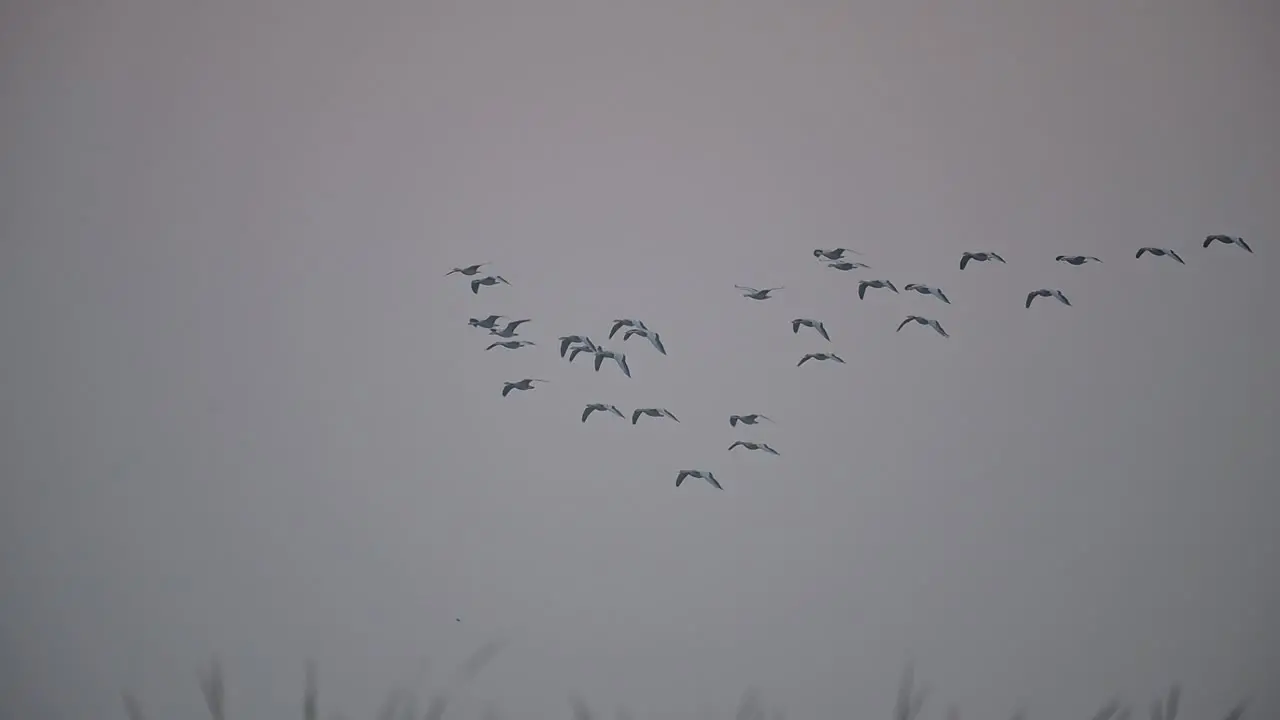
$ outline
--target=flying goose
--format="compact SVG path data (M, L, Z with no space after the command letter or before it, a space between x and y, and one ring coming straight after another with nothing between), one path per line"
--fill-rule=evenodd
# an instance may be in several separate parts
M581 420L584 424L593 411L608 412L625 419L625 417L617 407L611 404L599 403L587 404L582 414Z
M858 294L860 299L865 299L865 293L868 288L880 289L885 288L892 290L895 294L899 292L895 286L890 281L884 280L864 280L859 282Z
M520 390L524 391L533 389L533 382L551 382L548 380L533 378L526 378L519 381L513 382L504 382L502 396L505 397L513 390Z
M1135 258L1140 258L1145 253L1155 256L1169 256L1181 264L1185 264L1185 262L1176 252L1171 249L1148 247L1142 247L1136 253Z
M680 487L686 477L691 477L700 478L705 480L717 489L724 490L711 472L702 470L682 470L678 472L676 480L676 488Z
M785 288L781 287L776 287L760 290L745 286L735 285L735 288L739 289L746 298L757 300L765 300L770 299L770 293Z
M1212 243L1217 242L1229 245L1237 245L1247 251L1253 253L1251 248L1242 237L1235 237L1219 234L1207 236L1203 242L1203 247L1208 248Z
M658 333L646 328L632 328L624 333L623 338L624 342L633 336L639 336L648 339L649 341L660 354L666 355L665 348Z
M914 283L911 283L904 286L904 290L917 292L924 295L931 295L939 299L945 303L950 305L950 301L943 291L938 288L926 285Z
M603 360L607 358L614 359L626 377L631 377L625 354L620 352L608 350L601 347L597 347L594 352L595 356L594 363L594 367L596 371L600 370Z
M862 253L845 248L835 248L830 250L822 249L814 249L813 254L817 259L822 260L838 261L842 259L846 252L856 255L862 255Z
M804 326L810 327L817 331L824 339L830 341L829 335L826 330L822 322L816 320L804 318L797 318L792 321L793 334L798 334L799 327Z
M511 338L517 335L516 329L521 324L531 321L531 319L522 319L508 322L504 328L500 330L490 328L489 334L500 337L507 338Z
M838 356L832 353L808 353L797 363L797 367L801 366L805 362L811 359L820 361L831 360L844 364L846 362Z
M641 408L633 411L632 416L632 424L634 425L638 422L638 418L642 415L658 418L664 416L677 422L681 422L672 413L664 408Z
M468 322L470 326L487 329L493 329L499 319L505 318L507 316L494 314L482 319L470 318Z
M964 270L970 261L984 262L993 260L1005 264L1005 260L999 255L993 252L963 252L960 264L960 269Z
M1075 266L1079 266L1091 262L1101 263L1102 262L1099 258L1092 256L1075 255L1071 256L1060 255L1055 258L1055 261L1067 263Z
M595 354L599 348L592 343L588 344L575 345L569 349L568 360L572 363L578 355L584 352Z
M1038 297L1054 297L1064 304L1070 306L1071 304L1067 297L1059 290L1045 288L1028 293L1025 303L1026 308L1030 308L1032 301Z
M560 345L560 354L563 359L571 343L578 343L584 345L583 349L594 350L595 346L588 336L582 335L569 335L559 337Z
M480 268L492 263L486 262L459 268L455 267L450 272L446 273L446 277L455 273L459 273L465 276L472 276L478 273Z
M526 346L532 346L536 344L532 341L520 340L508 340L504 341L498 341L493 343L486 348L487 351L500 346L504 348L514 350Z
M897 328L897 331L900 332L902 328L912 321L922 325L927 325L933 328L936 332L944 337L949 338L949 335L943 328L937 320L930 319L916 315L908 315Z
M501 283L511 285L506 279L497 275L493 275L480 278L478 278L471 281L471 288L474 294L478 294L479 286L492 286Z
M615 319L607 339L612 339L617 332L623 327L642 329L642 330L647 329L642 321L631 319Z
M765 443L759 443L739 440L730 445L728 449L731 451L736 447L740 446L750 450L761 450L774 455L781 455L778 452Z
M840 261L842 262L827 263L827 267L842 271L849 271L858 268L865 268L870 269L871 266L861 262L856 262Z
M776 422L761 414L755 413L743 415L730 415L729 420L731 427L735 427L740 422L746 425L755 425L760 420L765 420L771 422Z

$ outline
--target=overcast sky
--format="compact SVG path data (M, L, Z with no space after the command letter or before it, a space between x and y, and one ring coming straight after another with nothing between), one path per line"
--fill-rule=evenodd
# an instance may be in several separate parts
M1145 709L1174 679L1184 682L1183 718L1215 718L1246 694L1260 717L1280 711L1280 564L1276 276L1280 219L1280 11L1268 0L618 1L12 0L0 9L0 715L48 718L120 717L119 688L135 688L155 719L204 716L194 671L215 652L224 659L233 718L299 714L304 660L318 661L322 712L369 718L390 687L425 675L422 693L447 685L454 667L487 640L511 641L456 706L459 720L491 707L522 718L565 718L575 692L608 717L623 704L640 719L728 717L749 683L796 718L889 717L901 664L911 657L931 689L926 718L956 702L966 717L1087 717L1114 692ZM636 317L660 332L669 355L622 336L633 377L557 357L556 336L584 332L601 341L618 317ZM520 330L536 347L495 351L466 318L492 313L534 319ZM671 409L676 422L578 416L594 401ZM857 278L936 284L952 301L875 289L857 300ZM841 274L814 261L814 247L859 249L870 268ZM473 292L451 267L487 261L512 284ZM673 481L681 468L713 469L725 489ZM1210 232L1244 236L1256 251L1198 244ZM964 250L996 250L1008 263L957 266ZM911 312L940 320L950 340L920 326L893 330ZM742 298L733 284L786 287L765 303ZM527 376L552 382L503 399L502 382ZM824 320L832 342L788 325L796 316ZM1061 288L1073 305L1042 299L1025 309L1027 291ZM766 441L782 455L726 449L736 438ZM732 429L727 416L752 411L778 422ZM1175 248L1187 262L1133 255L1142 245ZM1104 262L1070 268L1053 256L1079 253ZM795 362L829 349L848 364Z

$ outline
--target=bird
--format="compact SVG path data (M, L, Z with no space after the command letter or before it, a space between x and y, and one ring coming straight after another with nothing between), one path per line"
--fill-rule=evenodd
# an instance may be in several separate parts
M1174 251L1170 249L1151 247L1142 247L1136 253L1135 258L1141 258L1144 253L1159 257L1160 256L1169 256L1181 264L1185 264L1185 261Z
M847 252L857 255L861 255L862 253L844 248L835 248L830 250L822 249L815 249L813 252L814 257L820 260L826 260L837 261L842 259Z
M596 371L600 370L602 363L604 359L614 359L624 374L628 379L631 375L627 362L625 354L620 352L608 350L601 347L597 347L594 352L595 356L594 365Z
M588 344L577 345L569 349L568 360L572 363L580 353L586 352L594 354L599 348L592 343Z
M579 343L583 345L584 349L593 350L595 347L594 343L586 335L569 335L559 337L560 345L560 354L563 359L571 343Z
M791 323L793 330L793 334L798 334L798 331L801 326L807 326L812 328L818 332L824 339L830 341L830 338L822 322L816 320L803 318L793 319Z
M500 346L507 349L517 349L522 347L535 345L534 341L518 340L508 340L504 341L498 341L493 343L486 348L487 351Z
M1002 263L1006 261L999 255L993 252L963 252L960 264L960 269L964 269L970 261L986 262L992 260Z
M515 337L517 333L516 330L520 324L531 321L531 319L522 319L508 322L504 328L499 330L490 327L489 334L500 337L507 338Z
M619 329L625 326L626 327L642 329L647 329L642 321L630 319L615 319L607 339L612 339Z
M933 328L936 332L944 337L949 338L949 334L945 331L938 321L920 316L916 315L908 315L897 328L897 331L900 332L902 328L912 321L922 325L927 325Z
M624 342L631 337L638 335L647 339L661 354L666 355L665 348L658 333L646 328L632 328L624 333L623 338Z
M801 366L807 361L811 359L820 361L831 360L844 364L845 362L842 358L832 353L808 353L797 363L797 367Z
M492 263L487 262L483 263L480 263L460 268L456 267L447 273L446 272L446 277L455 273L459 273L465 276L471 276L477 274L480 268Z
M677 422L681 422L672 413L664 408L641 408L633 411L632 416L632 424L635 425L641 415L653 417L667 417Z
M1251 253L1253 253L1251 248L1242 237L1234 237L1226 235L1217 234L1207 236L1203 242L1203 247L1208 248L1212 243L1217 242L1229 245L1233 244L1238 246Z
M519 381L513 382L505 382L502 392L502 396L505 397L513 390L520 390L524 391L533 389L533 383L538 382L551 382L548 380L533 378L526 378Z
M587 419L593 411L609 412L616 415L621 418L625 418L621 411L614 405L602 403L587 404L580 419L585 423Z
M701 470L682 470L678 472L676 480L676 488L680 487L686 477L692 477L704 479L710 484L717 489L724 490L714 476L712 472Z
M781 455L778 452L765 443L759 443L739 440L728 446L730 451L739 446L743 447L749 450L761 450L774 455Z
M1055 261L1070 264L1074 266L1079 266L1091 262L1101 263L1102 262L1099 258L1092 256L1075 255L1071 256L1060 255L1055 258Z
M744 297L756 300L765 300L770 299L770 293L785 288L781 287L776 287L760 290L746 286L736 285L734 286L742 292Z
M500 276L493 275L475 279L471 281L471 288L474 294L478 294L479 286L492 286L501 283L511 285L506 279Z
M1070 306L1071 304L1067 297L1059 290L1046 288L1033 291L1026 296L1025 307L1029 309L1034 299L1038 297L1054 297L1064 304Z
M827 263L827 267L842 271L849 271L858 268L865 268L869 269L872 267L862 262L856 262L840 261L842 262Z
M938 288L916 283L911 283L904 286L904 290L917 292L926 295L931 295L939 299L945 303L950 304L950 301L943 291Z
M757 413L742 415L730 415L729 420L731 427L735 427L740 422L746 425L755 425L761 420L765 420L771 422L776 422L768 417Z
M468 322L470 326L479 328L490 329L494 328L498 320L507 317L503 315L498 315L494 314L482 319L470 318Z
M864 280L859 282L858 294L860 299L865 299L865 291L869 288L873 288L877 289L886 288L891 290L895 293L899 292L895 286L890 281L884 280Z

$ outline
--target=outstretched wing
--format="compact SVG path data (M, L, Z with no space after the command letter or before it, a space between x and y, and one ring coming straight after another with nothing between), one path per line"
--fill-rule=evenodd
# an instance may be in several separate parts
M689 472L683 470L678 473L675 484L677 488L682 484L684 480L689 474Z
M608 336L609 339L612 339L618 330L622 327L628 324L623 320L616 320L614 323Z
M972 258L972 254L967 252L962 255L960 263L960 268L961 270L965 269L967 265Z
M719 483L715 478L713 474L709 472L705 472L701 475L705 480L717 489L723 490L722 486Z
M989 253L990 257L1002 263L1006 263L1002 256L993 252Z
M830 342L830 338L828 333L825 329L824 325L820 321L814 326L821 336L829 342Z
M1184 260L1175 252L1173 250L1169 250L1168 253L1171 256L1181 264L1185 264Z
M1037 295L1037 292L1029 292L1026 298L1025 304L1026 308L1029 308L1032 302Z
M635 425L638 421L638 419L643 413L642 409L635 409L632 414L632 424Z
M604 354L596 353L594 360L594 368L597 372L600 370L604 356Z
M584 410L581 417L581 421L585 423L589 416L596 408L592 406L587 406Z
M625 355L620 354L615 356L615 359L617 363L622 370L625 376L631 377L631 375L626 359Z
M845 362L842 358L837 355L831 353L830 358L842 364L845 364Z
M473 294L478 294L478 289L481 283L480 279L473 279L470 284Z
M730 445L728 449L730 451L737 447L746 445L743 441L736 441Z
M860 299L865 299L865 292L868 286L867 281L860 281L859 285L858 294Z
M914 320L914 316L909 316L903 320L897 328L896 332L900 332L900 331L905 325Z
M949 337L949 335L937 320L931 320L930 324L938 333L944 337Z
M506 397L514 387L514 384L510 383L505 383L502 392L502 396Z
M1243 237L1236 237L1235 242L1247 251L1253 253L1251 248L1244 239Z
M801 325L804 324L802 319L794 319L792 322L793 334L798 334L798 330Z
M490 350L497 346L502 345L504 344L500 342L496 342L489 345L486 349L486 350Z
M1148 251L1148 248L1144 247L1138 250L1134 258L1138 258L1142 257L1142 255Z
M735 427L741 416L735 415L731 415L729 420L731 427Z
M1064 304L1070 306L1071 303L1067 297L1060 291L1056 291L1055 296Z
M803 365L807 361L813 358L815 356L812 354L807 354L798 362L797 367Z
M676 422L680 422L678 418L672 413L664 408L662 411L665 415Z

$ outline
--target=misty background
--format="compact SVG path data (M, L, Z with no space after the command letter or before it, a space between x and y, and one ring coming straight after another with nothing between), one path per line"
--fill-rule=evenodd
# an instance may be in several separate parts
M1280 221L1280 8L1267 0L618 1L8 0L0 11L0 716L121 717L120 688L136 690L153 718L205 716L195 672L216 652L226 668L230 717L289 717L300 712L304 661L317 661L322 716L370 717L391 687L441 688L474 650L498 638L509 643L460 695L453 716L568 717L571 692L609 716L621 704L643 719L728 717L748 684L794 717L889 717L905 660L931 689L922 718L956 702L965 717L1085 717L1118 692L1139 714L1176 679L1185 686L1181 718L1216 718L1247 695L1255 718L1280 708L1280 564L1275 292ZM558 358L555 336L583 332L600 341L615 317L638 317L663 335L666 358L638 338L623 343L634 377ZM538 346L503 352L465 321L491 313L533 318L520 332ZM593 401L670 408L682 423L578 416ZM940 285L954 303L878 290L856 299L857 278ZM873 269L841 274L813 261L813 247L860 249ZM512 283L475 293L449 268L486 261ZM938 318L951 340L918 326L892 331L908 312ZM789 328L792 317L824 319L833 343ZM695 479L675 489L677 469L713 469L724 492ZM742 299L733 284L786 287L767 303ZM999 251L1009 263L957 266L964 250ZM730 429L729 413L764 412L778 424ZM1198 242L1210 232L1244 236L1256 252ZM526 376L553 382L503 399L501 382ZM1074 305L1022 301L1038 287L1062 288ZM736 438L769 442L782 456L725 449ZM1174 248L1188 261L1133 256L1142 245ZM804 353L826 349L849 362L794 365ZM1103 265L1063 266L1056 254L1099 255Z

